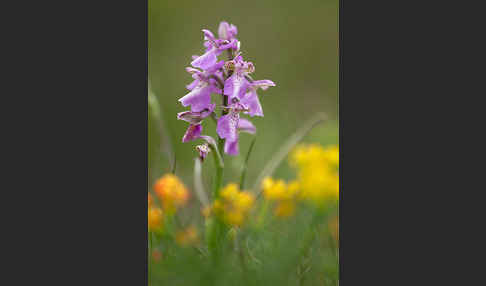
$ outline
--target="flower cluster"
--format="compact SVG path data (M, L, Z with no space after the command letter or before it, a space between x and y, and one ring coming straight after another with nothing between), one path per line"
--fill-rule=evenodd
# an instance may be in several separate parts
M167 214L173 214L176 210L178 208L186 204L186 203L189 198L189 193L187 189L177 176L171 174L167 174L158 180L157 180L153 188L157 196L161 202L162 206L164 210Z
M240 191L238 185L231 183L221 190L220 197L216 200L214 202L210 209L211 212L217 217L227 224L235 226L241 226L244 222L250 210L253 205L255 200L254 196L250 193L245 191Z
M276 180L276 181L271 178L265 178L262 183L263 194L265 199L276 203L276 206L274 210L274 214L278 217L282 217L283 218L291 216L295 210L295 199L299 189L299 185L297 181L293 181L288 184L282 180Z
M298 169L297 175L297 179L287 183L282 180L275 180L271 178L265 178L261 185L264 197L267 201L275 203L274 214L278 217L287 217L292 215L295 211L296 202L299 200L309 201L319 205L328 201L337 199L339 192L339 179L338 175L339 159L339 151L337 146L333 146L325 148L316 144L310 145L301 145L295 148L290 159L291 164Z
M333 146L326 148L316 144L309 145L299 145L294 151L291 157L291 162L298 170L297 179L299 183L299 196L303 199L309 200L318 203L322 203L329 200L334 200L338 198L339 194L339 173L338 169L339 163L339 151L337 146Z
M218 38L209 30L203 29L205 52L202 56L193 56L192 67L187 67L186 71L192 74L193 81L186 87L190 92L178 100L185 107L190 106L190 110L178 113L178 119L186 121L190 124L182 140L186 142L201 138L203 119L211 115L217 119L217 135L225 141L224 152L231 155L239 154L238 145L238 135L239 131L255 133L256 129L251 122L240 117L241 112L250 116L263 116L263 111L257 93L258 89L266 90L269 86L276 86L271 80L253 80L250 75L255 71L254 63L242 59L240 48L240 41L236 38L237 32L236 26L221 21L218 31ZM222 116L216 118L214 111L217 104L211 103L211 94L217 94L221 95L223 106ZM227 51L228 60L218 60L218 56ZM198 147L202 158L207 154L203 147Z

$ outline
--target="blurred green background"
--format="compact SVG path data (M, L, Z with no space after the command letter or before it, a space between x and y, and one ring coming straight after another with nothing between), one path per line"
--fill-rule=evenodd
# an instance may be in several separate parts
M160 106L160 121L154 117L154 110L149 110L149 185L162 174L170 171L171 165L169 152L175 153L177 163L176 172L191 188L196 145L202 142L181 143L188 123L176 119L177 112L186 110L177 100L188 92L185 87L193 78L184 70L191 63L191 55L204 53L202 29L207 28L217 34L219 22L226 21L237 26L244 59L254 62L256 70L252 77L257 80L270 79L277 85L259 93L265 116L250 118L257 128L256 143L249 162L247 177L247 186L251 186L264 165L287 138L292 134L308 119L318 112L325 112L330 120L316 127L303 141L326 144L338 144L338 36L338 0L262 1L251 0L243 1L208 1L180 0L176 1L148 0L148 49L149 81L151 90L158 100L156 104ZM240 136L240 156L225 156L225 183L239 180L240 169L253 136L242 132ZM212 155L204 162L203 173L208 190L212 179ZM203 133L216 137L215 124L209 117L203 124ZM275 177L292 177L294 172L284 162L276 172Z

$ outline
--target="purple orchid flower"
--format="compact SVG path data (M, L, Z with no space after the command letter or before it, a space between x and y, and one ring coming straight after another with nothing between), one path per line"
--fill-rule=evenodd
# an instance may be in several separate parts
M203 29L206 51L205 53L192 61L191 64L194 67L200 68L205 70L213 65L217 62L217 58L221 53L223 51L227 49L238 49L238 44L236 39L231 39L231 41L226 40L222 39L216 39L210 30Z
M248 81L245 76L250 73L254 72L254 66L252 62L247 62L243 61L241 55L237 55L234 60L226 63L225 67L228 69L233 70L233 74L225 81L224 94L228 96L229 102L233 102L234 98L241 100L244 96L248 87L250 85Z
M253 124L249 121L245 119L240 118L239 112L247 110L245 106L238 102L236 102L229 107L229 113L220 117L217 123L217 132L220 138L224 138L225 140L224 152L230 155L236 155L239 153L238 142L238 131L248 132L253 134L257 131Z
M207 140L205 144L196 146L202 161L210 150L217 153L219 165L224 165L218 151L215 140L209 136L202 134L202 120L214 112L215 106L211 101L211 93L221 94L228 106L223 106L224 112L217 121L217 133L220 138L225 139L224 152L230 155L237 155L239 151L238 141L240 132L246 132L254 134L256 130L255 126L247 119L240 118L241 112L250 116L264 116L262 107L257 93L258 89L266 90L269 86L276 86L271 80L259 80L255 81L248 75L254 72L255 68L252 62L242 60L240 49L240 41L236 38L238 31L236 26L224 21L218 26L218 38L209 30L203 29L205 54L192 56L191 66L185 69L192 74L193 81L185 87L190 91L179 100L183 106L190 106L190 111L178 112L178 119L190 122L183 138L183 142L199 139ZM218 61L218 57L226 50L230 50L229 55L233 59L226 61Z
M207 143L202 145L198 145L197 144L196 149L199 153L199 158L200 156L201 161L205 161L204 160L209 152L210 152L210 149Z
M218 30L218 34L219 38L229 40L235 39L235 37L237 34L237 28L235 25L231 24L231 25L224 21L220 23Z
M186 111L178 113L177 117L179 120L183 120L190 123L190 124L183 137L182 142L188 142L200 138L202 130L202 126L201 124L203 119L210 115L214 110L216 104L209 104L208 108L205 109L199 112L190 111Z
M217 84L217 80L212 77L216 77L219 81L223 82L223 74L221 69L224 65L224 61L217 62L206 70L202 71L195 68L189 67L186 68L186 71L192 74L194 81L185 87L191 91L196 87L203 82L207 82L215 87ZM221 90L218 89L217 93L222 94Z
M183 137L182 141L183 143L191 141L199 138L201 134L202 130L202 126L201 124L197 124L193 125L191 124L186 131L186 132Z
M213 86L206 82L201 82L203 83L198 84L192 89L190 93L189 93L180 99L179 98L179 102L185 107L190 105L193 112L199 112L205 109L210 105L211 101L211 93L213 90Z
M194 68L186 68L187 71L193 74L194 81L190 84L185 87L191 91L183 97L178 100L184 106L191 106L191 110L194 112L199 112L203 110L208 108L211 103L211 93L216 93L220 94L223 92L216 85L216 80L210 77L213 75L221 79L222 75L223 74L215 72L223 66L224 62L220 61L211 66L208 70L202 72Z
M270 80L257 80L249 83L249 91L241 98L240 103L248 107L249 111L245 111L245 114L249 114L251 117L255 116L259 116L264 117L263 111L257 93L258 87L265 91L268 87L276 85Z

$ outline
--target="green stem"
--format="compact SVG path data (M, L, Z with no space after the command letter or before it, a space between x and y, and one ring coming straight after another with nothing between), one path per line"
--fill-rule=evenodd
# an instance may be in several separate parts
M220 250L222 246L224 235L225 229L225 225L218 219L213 217L208 220L207 231L208 229L208 247L213 261L213 265L218 265L220 254ZM225 140L218 136L217 146L213 147L217 150L212 150L215 157L216 165L215 179L213 186L213 201L218 199L220 190L222 188L223 180L224 161L223 157ZM228 97L224 93L224 83L223 85L223 90L222 94L223 108L221 112L221 116L225 116L228 112L226 108L224 108L228 106ZM228 59L231 60L233 55L232 51L228 51ZM224 75L224 82L225 82L229 75Z

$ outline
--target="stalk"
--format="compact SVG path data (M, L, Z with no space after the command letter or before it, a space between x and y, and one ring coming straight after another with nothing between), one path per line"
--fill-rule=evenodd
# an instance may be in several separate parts
M214 217L213 217L208 220L208 246L214 265L218 265L222 240L224 236L225 226L221 221ZM222 187L223 182L224 160L224 149L225 139L218 136L217 149L213 154L215 156L216 166L215 178L213 186L213 201L219 198L219 193ZM224 83L231 74L231 72L227 73L229 74L223 73L223 79L224 79L222 91L222 102L224 107L221 112L221 116L225 116L228 112L226 108L228 105L228 97L224 93ZM228 60L233 60L233 52L228 49Z

